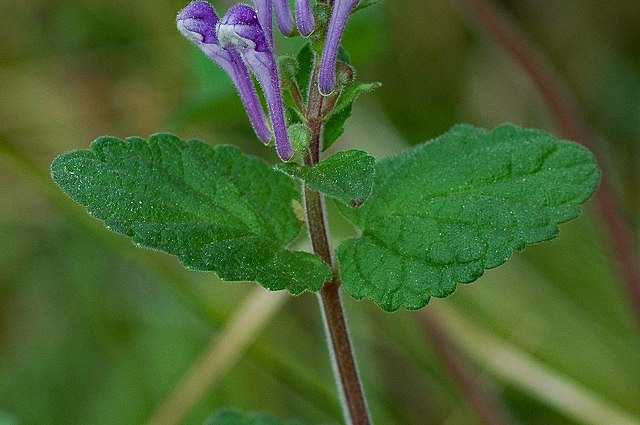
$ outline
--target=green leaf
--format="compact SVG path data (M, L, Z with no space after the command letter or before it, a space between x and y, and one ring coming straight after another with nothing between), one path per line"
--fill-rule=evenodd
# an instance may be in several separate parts
M130 236L137 245L161 250L178 257L185 267L197 270L215 271L222 279L230 281L256 281L267 289L276 290L286 289L295 295L307 289L317 291L330 276L330 270L318 257L306 252L287 251L283 248L299 234L300 225L291 208L292 201L299 199L299 194L291 182L260 159L244 155L235 147L222 145L214 148L197 140L183 142L173 135L159 134L150 137L148 141L140 138L119 139L110 137L99 138L91 145L91 149L71 152L56 158L52 165L52 177L68 195L86 208L90 214L104 221L108 229Z
M288 55L282 55L277 57L278 67L280 71L281 83L282 88L286 90L295 82L299 67L297 59L292 57Z
M205 425L304 425L299 422L285 422L269 414L261 413L249 413L247 414L235 409L221 409L205 422Z
M461 124L435 140L415 147L400 155L377 163L373 192L366 204L356 210L342 207L342 212L362 230L360 237L344 241L339 247L338 255L344 289L357 300L367 296L386 311L393 311L401 307L412 310L424 307L432 296L445 297L453 292L457 283L470 283L482 275L483 271L503 264L511 255L514 249L521 250L525 245L550 240L558 234L558 225L579 215L579 206L593 194L599 182L599 171L590 152L575 143L559 140L541 131L520 129L510 125L504 125L490 131Z
M341 45L340 44L337 57L337 61L342 62L348 65L351 64L351 59L349 54L347 50Z
M377 88L381 87L381 83L377 82L372 83L355 83L351 84L345 88L341 94L339 99L332 113L333 114L339 113L346 108L352 105L355 100L361 95L372 91Z
M310 189L320 192L351 207L360 207L371 193L373 182L375 159L364 151L354 150L340 152L324 160L312 167L289 163L279 164L274 168L290 176L303 180Z
M323 151L327 149L340 137L341 137L345 130L344 125L346 121L350 116L352 111L352 107L350 104L348 107L337 113L332 113L327 119L324 125L324 129L322 135L323 138L322 143L322 149Z
M382 3L382 0L363 0L358 3L358 4L356 8L354 9L352 13L368 8L368 7Z
M351 114L353 102L361 95L371 91L381 86L381 83L354 83L345 87L340 96L333 110L325 118L325 123L323 135L322 148L323 151L327 149L341 136L344 131L344 124Z
M298 68L296 76L297 83L304 100L307 100L310 82L315 62L315 55L313 49L309 43L306 43L297 54L296 58L298 64Z
M286 121L289 125L292 125L306 122L306 118L304 116L301 111L299 111L292 97L289 93L285 93L283 96Z

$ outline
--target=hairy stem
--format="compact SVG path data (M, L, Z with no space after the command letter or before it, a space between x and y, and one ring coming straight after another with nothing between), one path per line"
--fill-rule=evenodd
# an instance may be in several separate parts
M597 151L598 145L584 115L580 110L576 101L567 87L529 41L490 0L464 0L471 15L477 23L520 67L540 94L562 133L563 137L582 143L594 151L597 157L602 158L601 154ZM600 186L595 195L597 204L611 243L611 248L615 256L618 274L629 298L638 323L640 326L640 261L632 236L633 232L627 217L623 214L622 209L611 185L608 171L604 170ZM604 167L607 161L599 160L600 166Z
M338 388L346 422L353 425L369 425L371 421L360 380L347 326L339 289L340 283L339 276L333 263L323 195L304 186L304 193L305 206L309 235L314 252L322 258L333 270L333 277L331 282L327 282L320 292L319 301L322 312L328 346L332 359L332 364ZM305 158L305 165L314 165L320 161L321 141L323 126L323 107L324 99L320 94L317 87L317 76L318 72L316 68L313 75L307 110L307 118L312 137L309 149Z
M346 322L339 289L339 278L334 268L332 281L325 284L319 295L319 301L323 316L326 334L341 401L347 423L355 425L367 425L371 423L358 372ZM332 264L331 254L327 231L322 195L305 187L304 193L309 231L314 251L318 255L328 264Z

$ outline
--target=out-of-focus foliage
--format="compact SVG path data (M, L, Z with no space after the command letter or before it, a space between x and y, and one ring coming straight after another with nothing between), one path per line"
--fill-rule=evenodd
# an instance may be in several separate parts
M142 136L161 131L210 142L238 144L244 152L276 158L256 140L228 78L179 35L174 26L175 14L187 2L26 0L0 3L0 295L0 423L21 424L144 423L202 353L252 285L228 285L217 281L212 274L182 271L170 256L139 250L122 237L104 232L46 178L51 160L63 151L88 147L90 141L101 135ZM380 81L384 85L355 104L344 135L334 147L367 150L378 159L440 134L457 121L487 127L506 121L558 133L538 96L513 63L470 27L462 2L439 0L389 0L356 14L347 29L344 42L361 81ZM600 404L640 421L640 336L613 268L607 238L592 207L578 221L562 226L558 240L529 248L504 267L488 273L475 284L425 308L444 315L443 306L470 320L486 334L526 355L557 376L594 396ZM640 139L640 11L635 0L620 0L606 5L592 0L540 1L500 1L542 47L567 80L601 136L601 145L618 194L637 231L640 206L639 149ZM315 298L305 295L291 300L242 359L189 414L186 424L201 424L217 408L225 406L269 412L283 418L298 418L309 424L340 422L340 414ZM384 314L369 302L346 302L357 353L374 420L382 424L475 424L480 423L421 333L417 313ZM571 400L560 398L559 407L477 362L469 362L488 380L521 424L571 425L581 423L564 408ZM339 240L354 233L331 208L332 229ZM303 42L295 41L286 50L294 55ZM222 11L232 3L220 0L216 6ZM8 143L25 157L10 154Z
M254 413L248 414L235 410L226 409L215 413L212 417L208 419L205 425L285 425L284 422L270 415L261 413ZM300 423L289 423L286 425L304 425Z

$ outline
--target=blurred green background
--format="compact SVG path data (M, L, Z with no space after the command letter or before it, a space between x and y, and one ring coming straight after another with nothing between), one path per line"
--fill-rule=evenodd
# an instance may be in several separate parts
M86 148L98 135L144 136L161 131L210 142L238 144L244 151L275 161L275 156L256 141L230 81L176 31L173 19L185 2L102 0L0 0L0 424L145 424L212 341L218 341L228 321L255 285L220 283L213 274L182 271L173 257L135 248L126 238L109 233L60 192L47 177L52 158L66 150ZM527 250L445 300L435 300L424 310L441 322L470 369L503 402L516 424L545 424L640 424L640 332L615 272L607 238L594 203L590 201L579 220L563 225L557 240ZM383 87L359 101L338 148L363 148L380 158L437 135L459 121L490 128L505 121L559 133L539 96L514 63L473 27L462 2L441 0L387 0L352 17L344 41L362 81L382 81ZM604 162L638 241L640 194L640 10L637 0L619 0L605 4L592 0L514 0L501 2L565 77L598 134ZM342 422L315 296L305 295L291 300L264 321L264 329L189 413L184 423L200 425L215 408L227 406L264 411L317 424ZM345 301L374 421L379 424L480 424L480 420L438 356L423 326L423 313L400 311L389 316L368 302ZM353 231L331 210L336 241ZM301 42L296 39L280 50L294 52ZM224 11L232 2L216 1L217 10Z

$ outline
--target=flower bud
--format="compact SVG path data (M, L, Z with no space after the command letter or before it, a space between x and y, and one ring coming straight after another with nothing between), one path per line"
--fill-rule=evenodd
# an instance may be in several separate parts
M227 49L230 47L235 47L241 50L248 49L254 50L258 52L266 52L271 50L271 46L267 42L265 34L260 24L256 11L247 5L239 4L231 8L222 20L217 24L217 33L221 47Z
M293 19L288 0L273 0L274 4L276 19L277 24L279 29L282 34L288 37L292 34L294 28L294 24Z
M209 44L218 44L218 40L215 33L215 28L218 21L218 18L213 8L209 3L202 1L193 1L178 14L176 21L179 31L194 44L202 43Z
M297 26L299 31L302 36L307 37L313 32L315 28L315 24L312 7L309 0L296 0L296 18Z
M336 62L341 39L346 25L347 20L355 6L358 4L358 0L335 0L330 20L319 72L318 85L320 93L324 95L328 95L336 88Z
M231 78L244 105L251 123L259 139L265 144L269 143L271 136L271 131L268 126L266 118L258 97L252 80L245 65L237 52L224 50L220 45L216 30L219 20L212 6L205 1L193 1L178 14L176 24L180 32L226 72Z
M277 154L282 160L287 161L293 156L294 152L288 137L281 90L281 82L275 57L271 46L260 24L256 10L244 4L238 4L230 9L222 20L218 23L216 32L221 44L227 51L239 53L244 62L256 77L264 93L272 124Z

